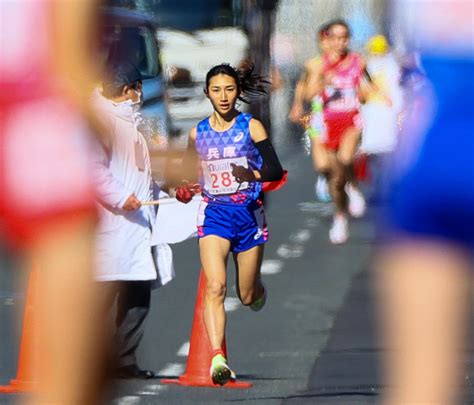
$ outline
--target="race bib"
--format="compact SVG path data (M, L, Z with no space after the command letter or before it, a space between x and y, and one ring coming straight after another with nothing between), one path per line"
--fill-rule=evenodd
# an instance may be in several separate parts
M204 186L209 193L213 195L232 194L239 190L243 190L248 188L248 182L238 183L232 173L231 163L239 166L248 167L248 162L246 157L240 157L238 158L224 159L209 161L203 161L202 166L204 182Z
M350 111L359 108L359 102L357 94L356 89L352 88L338 88L330 87L326 89L326 94L328 98L327 106L332 110L339 111Z

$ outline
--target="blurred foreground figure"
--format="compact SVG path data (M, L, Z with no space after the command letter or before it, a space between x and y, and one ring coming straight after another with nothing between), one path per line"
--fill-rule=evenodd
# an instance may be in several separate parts
M38 269L39 283L35 310L38 314L38 347L39 367L35 369L35 378L38 386L35 394L28 399L28 404L98 404L97 393L99 349L96 300L92 282L92 257L95 220L94 195L88 175L85 140L91 131L83 109L90 89L93 68L87 45L91 43L96 10L92 1L17 0L1 3L0 19L2 28L0 80L2 91L0 95L0 188L2 196L0 207L0 229L2 240L21 254L25 269L30 270L32 261Z
M468 1L443 1L429 2L399 1L401 20L407 24L409 37L419 43L423 66L432 84L431 92L425 95L425 108L423 113L407 121L402 143L411 142L416 153L395 155L398 166L388 216L390 241L380 252L377 272L381 306L380 321L388 355L385 359L386 382L389 389L384 402L390 405L421 404L454 404L462 400L462 352L467 334L469 287L473 279L474 235L474 167L472 160L474 153L474 117L472 104L474 71L472 25L473 3ZM410 161L402 164L408 155Z

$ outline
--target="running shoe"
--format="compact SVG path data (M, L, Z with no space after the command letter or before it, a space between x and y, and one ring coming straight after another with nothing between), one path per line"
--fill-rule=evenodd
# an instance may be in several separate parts
M329 193L328 184L326 177L322 175L319 175L315 185L315 193L318 200L326 203L331 201L331 197Z
M336 244L341 244L345 243L348 239L349 235L347 218L341 215L334 216L333 224L329 232L329 236L331 243Z
M250 308L254 311L257 312L261 310L265 305L267 297L267 290L263 285L263 295L259 298L254 301L250 304Z
M366 209L366 203L364 197L360 191L350 183L346 185L345 190L348 196L348 210L351 216L355 218L360 218L364 216Z
M227 363L226 358L222 354L218 354L213 357L211 364L210 375L213 383L217 385L223 385L227 384L230 380L235 380L235 374L230 368Z

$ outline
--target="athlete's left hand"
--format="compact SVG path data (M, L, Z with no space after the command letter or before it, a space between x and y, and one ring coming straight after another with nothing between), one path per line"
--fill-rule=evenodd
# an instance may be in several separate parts
M231 163L232 170L232 174L235 178L238 183L249 182L255 181L256 179L255 175L252 169L251 168L247 168Z

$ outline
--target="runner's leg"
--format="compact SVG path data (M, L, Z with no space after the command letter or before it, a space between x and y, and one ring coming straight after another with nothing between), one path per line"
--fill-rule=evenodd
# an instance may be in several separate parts
M442 243L408 241L382 250L376 268L376 283L380 306L379 311L379 321L383 338L388 350L385 359L386 380L391 382L385 402L386 405L408 404L451 404L458 403L455 397L461 390L459 385L462 380L460 373L462 361L462 349L465 336L469 306L469 284L472 280L471 264L468 257L460 250Z
M329 168L328 153L322 141L320 136L310 136L311 146L311 155L314 169L318 174L317 180L315 186L316 196L320 201L327 202L331 200L329 193L328 181L329 173Z
M329 239L334 244L341 244L346 242L349 236L347 216L347 195L344 187L346 183L344 172L344 168L337 158L336 152L329 153L329 159L331 167L329 181L330 191L334 202L336 206L332 225L329 231Z
M356 187L356 181L354 173L354 158L361 139L361 131L354 127L350 127L352 128L347 129L341 139L337 156L339 162L343 165L344 169L344 174L346 178L346 181L351 183Z
M226 267L230 246L230 241L214 235L209 235L199 240L201 262L207 281L207 286L204 307L204 319L206 327L213 351L221 349L224 337L226 318L224 307L224 301L226 294Z
M244 305L248 305L264 295L264 288L262 284L260 270L263 258L264 245L262 244L245 251L234 254L234 259L236 270L236 281L238 295L241 301Z
M341 139L337 157L343 168L346 186L344 186L348 195L349 200L348 209L350 214L354 217L358 218L364 215L366 208L365 200L362 193L358 188L354 168L354 158L360 142L361 136L361 130L355 127L351 127L346 130Z
M329 170L329 162L328 153L324 145L318 137L311 137L311 153L313 164L314 170L326 176Z
M235 374L228 365L222 348L225 334L226 318L224 303L226 292L226 267L230 246L230 241L215 235L210 235L199 239L201 261L207 282L207 286L204 307L204 319L207 331L213 352L211 361L210 376L214 384L224 385L234 378Z
M42 404L100 404L99 396L104 380L105 334L101 326L101 315L97 285L93 281L93 261L94 219L86 220L80 216L75 219L57 221L44 227L40 238L33 242L29 252L39 267L38 275L37 322L41 327L38 331L38 346L48 352L48 363L40 365L37 392L28 403L37 405Z
M347 211L347 197L346 193L344 189L345 183L344 167L343 166L338 159L336 153L331 151L331 152L328 151L327 155L329 166L329 187L331 196L336 206L336 214L346 215Z

